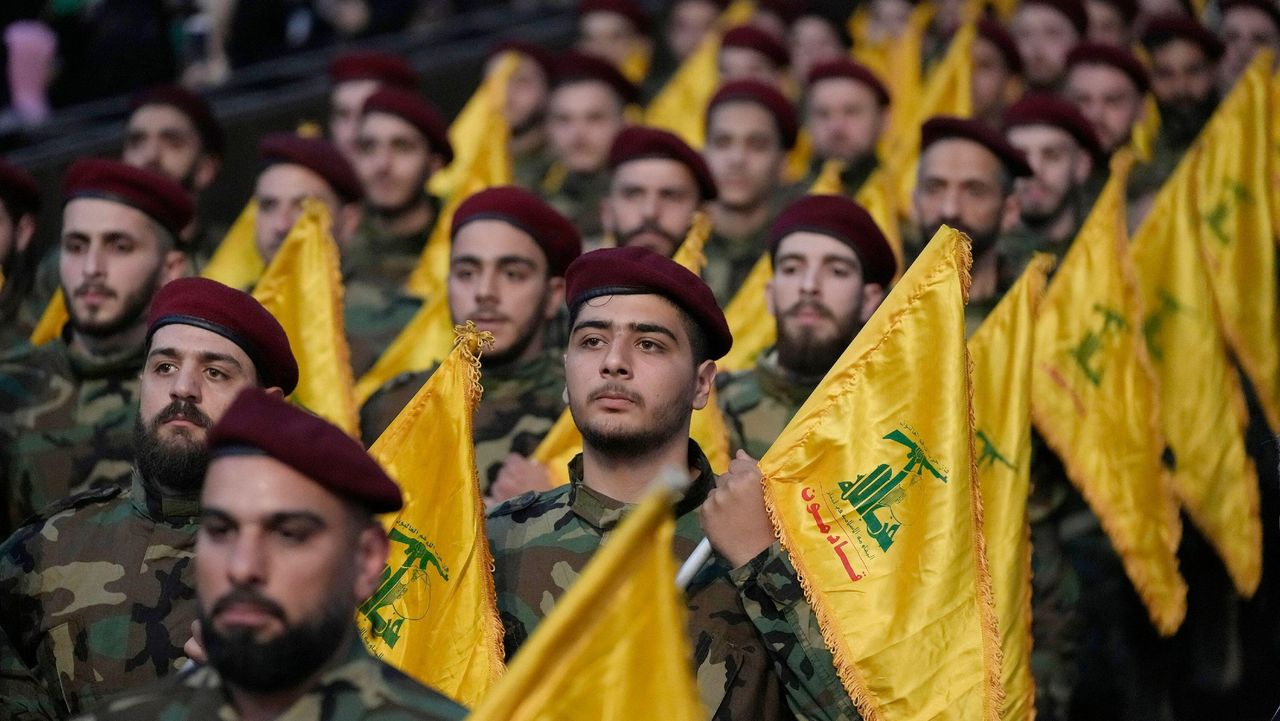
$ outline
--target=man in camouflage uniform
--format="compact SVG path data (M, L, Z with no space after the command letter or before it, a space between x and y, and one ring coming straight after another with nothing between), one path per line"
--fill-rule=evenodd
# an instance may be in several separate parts
M626 124L624 113L627 106L639 101L639 91L613 65L599 58L571 51L557 58L551 94L548 102L547 131L554 162L540 185L540 193L554 208L571 221L588 244L600 244L603 231L600 219L600 204L607 192L609 181L609 152L615 138Z
M730 301L765 250L768 226L785 198L781 180L789 150L794 147L798 131L796 114L789 100L772 86L755 81L744 80L725 84L712 98L706 114L706 144L703 153L717 186L718 198L708 206L713 228L705 247L707 262L702 274L722 307Z
M1065 254L1088 213L1091 200L1086 197L1086 186L1096 164L1105 163L1105 155L1090 124L1070 103L1047 94L1029 94L1010 107L1005 116L1005 134L1011 145L1023 152L1033 172L1032 176L1018 180L1015 185L1019 201L1020 223L1017 228L1001 237L998 245L1000 284L1003 289L1012 286L1035 252L1049 252L1060 260Z
M389 291L377 284L363 279L347 267L349 250L362 216L363 188L353 166L326 140L276 132L263 138L257 147L263 167L256 181L255 196L258 206L255 230L257 248L265 263L269 264L302 212L304 200L312 197L325 205L332 220L332 234L343 256L344 318L352 369L357 377L373 365L379 355L394 339L420 306L420 300L397 290Z
M183 278L170 283L158 293L145 328L147 349L133 431L137 452L128 488L108 487L73 496L51 506L0 545L0 629L15 651L21 667L0 666L0 696L13 704L44 705L60 718L89 709L104 697L172 673L185 662L183 647L196 617L190 567L200 489L207 461L206 432L243 387L263 386L280 395L292 391L299 373L282 328L259 303L244 293L206 279Z
M718 192L712 173L701 155L672 132L644 126L631 126L619 133L609 152L610 177L608 191L601 205L601 220L607 236L617 247L641 247L671 258L689 232L696 213L707 208Z
M225 140L223 129L205 99L178 85L161 85L144 90L133 98L131 104L132 111L127 122L121 160L129 165L146 168L167 177L183 186L191 195L197 207L197 220L185 229L182 240L195 268L203 267L222 239L223 233L213 232L201 222L198 211L201 196L217 178L222 165Z
M328 132L330 141L348 159L355 159L357 131L365 100L380 88L391 87L413 92L418 89L418 78L415 70L399 55L376 51L356 51L339 54L331 62L328 69L330 83Z
M817 64L810 72L804 100L804 125L813 143L813 160L809 176L804 182L805 187L812 185L829 160L840 164L841 193L852 198L879 165L875 149L881 134L887 126L890 98L887 89L870 70L850 60L841 59Z
M777 345L761 354L753 368L717 377L718 399L728 431L731 451L742 450L752 457L761 458L882 301L898 267L886 238L866 210L840 195L803 196L786 207L769 230L767 245L775 274L766 291L766 302L775 319Z
M513 185L483 190L460 204L453 218L450 269L447 286L453 323L474 322L480 330L493 333L495 344L481 355L483 394L473 416L473 431L481 490L491 503L529 490L551 488L550 479L544 468L527 459L563 411L564 375L559 350L546 341L548 323L556 322L563 304L565 268L581 251L581 240L571 224L536 196ZM364 443L371 446L435 371L408 372L393 379L369 398L360 411Z
M465 709L368 654L354 623L355 606L376 589L388 554L388 540L375 514L397 511L403 506L399 489L362 447L336 427L260 389L243 390L210 433L210 458L200 501L202 510L195 546L197 598L201 635L209 663L107 701L83 719L149 720L270 718L452 720L464 717Z
M348 273L389 293L400 292L413 269L419 262L423 248L436 223L438 204L425 190L432 175L453 161L453 150L448 138L447 125L436 109L416 92L393 88L383 88L374 92L365 102L357 130L355 153L352 163L364 190L364 210L361 223L343 252L343 264Z
M501 42L490 55L486 67L486 73L493 71L497 60L505 52L515 53L517 64L507 83L503 112L508 128L508 151L511 162L513 184L537 193L553 162L546 125L550 87L554 64L549 51L537 45L517 40Z
M4 354L26 341L38 320L25 300L35 280L38 257L32 244L36 229L36 216L41 204L39 191L33 178L24 170L0 160L0 354Z
M495 579L508 659L514 655L630 508L666 468L686 469L693 481L676 507L676 554L686 557L705 534L715 551L686 588L688 626L700 695L709 719L759 718L856 719L856 710L840 682L786 552L778 544L763 503L763 490L756 462L739 455L726 475L715 477L702 451L688 436L691 411L707 403L718 359L733 342L724 318L706 284L678 264L642 248L618 248L586 253L570 267L566 277L573 326L565 361L568 400L583 441L583 453L570 463L570 484L545 493L521 495L492 511L486 526L495 561Z
M132 453L132 428L144 347L147 309L157 288L187 272L187 262L175 239L194 215L190 199L179 185L158 174L106 160L79 160L65 178L65 202L59 261L59 276L70 319L60 339L13 353L0 363L0 481L7 509L0 525L5 533L33 512L79 488L127 484Z

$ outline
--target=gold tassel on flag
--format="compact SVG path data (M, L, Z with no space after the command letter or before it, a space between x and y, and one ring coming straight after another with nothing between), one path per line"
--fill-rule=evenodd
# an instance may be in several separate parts
M339 267L339 252L331 232L331 220L326 207L317 199L307 198L302 212L254 289L253 295L283 326L298 364L300 381L290 399L333 423L353 437L359 438L359 422L344 324L343 303L344 290Z
M1001 721L1032 721L1035 713L1035 684L1031 669L1032 631L1031 544L1027 508L1030 486L1031 444L1030 405L1034 315L1054 260L1050 255L1038 254L967 343L973 362L974 435L984 518L984 534L996 611L1001 632L1002 682L1006 697Z
M484 506L480 494L472 438L472 414L481 394L478 353L493 337L469 324L459 328L452 352L369 450L400 486L405 499L404 508L383 518L392 549L378 589L357 611L357 622L370 653L423 683L470 707L479 702L503 671L502 627L498 616L492 569L493 561L483 529Z
M865 721L923 721L927 719L998 720L1002 702L999 636L982 534L982 506L974 464L972 387L965 337L964 306L968 292L971 255L968 237L944 225L761 460L767 508L789 554L844 685Z
M1164 447L1154 375L1147 359L1133 271L1128 254L1124 190L1133 155L1124 151L1113 160L1111 176L1044 295L1036 322L1032 406L1033 421L1052 450L1062 459L1068 475L1100 520L1159 633L1170 636L1180 626L1186 612L1186 585L1179 572L1176 551L1182 530L1168 472L1160 461Z
M700 704L692 670L692 655L685 632L685 603L675 584L676 569L672 552L675 524L672 512L673 492L659 486L627 515L585 567L582 573L525 642L505 675L467 716L472 721L700 721L707 716Z
M1131 248L1145 313L1143 328L1150 357L1159 381L1162 427L1174 460L1172 475L1175 491L1191 519L1222 558L1237 590L1245 597L1252 596L1261 578L1262 536L1258 479L1243 438L1248 416L1242 390L1217 322L1210 278L1204 266L1196 236L1199 221L1194 184L1202 146L1192 146L1157 196L1151 211L1134 236Z

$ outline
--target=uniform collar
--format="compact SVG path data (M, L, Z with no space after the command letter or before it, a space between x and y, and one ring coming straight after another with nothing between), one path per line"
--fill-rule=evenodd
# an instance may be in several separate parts
M795 373L779 366L777 348L770 348L759 356L755 368L762 389L767 395L789 401L790 405L798 406L803 404L822 381L825 375L807 376Z
M115 353L106 355L97 355L79 352L73 349L70 340L70 324L64 328L61 336L56 342L61 344L74 374L81 379L91 379L130 376L136 376L145 362L146 347L144 342Z
M582 455L578 454L569 464L570 485L569 506L576 515L601 532L610 532L635 504L627 504L608 497L586 486L582 481ZM696 442L690 438L687 457L689 470L694 477L691 484L675 506L675 516L679 518L701 506L715 483L715 476L705 455Z
M159 488L144 479L135 465L132 471L131 488L132 501L136 509L144 515L154 520L172 523L192 523L200 512L199 498L179 498L165 495Z

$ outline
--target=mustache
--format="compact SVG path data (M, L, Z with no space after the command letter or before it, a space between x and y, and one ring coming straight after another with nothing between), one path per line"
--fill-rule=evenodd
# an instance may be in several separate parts
M619 246L626 245L628 241L643 233L650 233L658 235L677 246L683 241L683 235L677 236L670 233L656 224L656 222L650 220L646 220L638 226L632 229L619 234L618 241Z
M242 587L237 587L220 598L214 605L209 616L216 616L235 605L247 605L256 607L280 619L285 621L285 614L283 609L280 605L260 594L250 589Z
M816 301L808 300L802 300L794 304L783 313L784 317L791 317L798 314L803 311L813 311L830 320L835 320L835 315L830 309Z
M643 405L642 398L637 394L618 384L609 383L592 392L589 397L590 400L596 400L606 395L615 396L620 396L639 406Z
M188 421L202 428L209 428L212 424L212 420L190 401L180 400L174 400L157 414L153 423L153 427L158 426L171 420L179 419Z
M76 288L74 292L74 296L82 296L91 293L99 294L114 298L119 294L101 282L95 281L87 281Z

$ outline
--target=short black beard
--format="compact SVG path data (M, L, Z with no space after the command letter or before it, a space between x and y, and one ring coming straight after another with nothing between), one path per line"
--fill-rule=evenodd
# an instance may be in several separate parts
M284 612L274 603L251 590L242 588L234 590L216 603L213 612L206 614L203 608L199 612L203 639L209 662L227 682L249 693L264 694L297 688L332 659L335 653L350 634L354 608L329 600L314 621L297 625L286 625L280 636L264 642L254 641L252 629L240 629L227 633L220 632L211 621L219 606L233 601L253 603L270 610L283 622Z
M1210 92L1204 99L1182 98L1170 104L1159 103L1160 123L1160 132L1165 135L1174 150L1184 150L1192 144L1212 115L1218 104L1218 98L1215 92Z
M791 337L786 330L783 318L777 321L777 341L778 363L780 367L794 374L805 377L818 377L825 376L835 364L862 327L857 318L861 311L860 307L850 315L848 322L838 328L835 336L827 340L819 340L813 337L812 331L806 331L799 337ZM826 309L822 309L825 316L835 320Z
M983 233L977 233L966 227L957 219L943 219L938 226L931 229L926 229L921 238L921 242L927 244L933 237L942 225L947 225L954 229L964 233L970 237L971 241L972 256L975 260L994 247L1000 235L999 222L990 231Z
M158 268L156 273L151 276L144 287L135 292L125 296L121 313L116 319L104 322L83 321L76 316L72 303L72 295L75 290L62 287L64 301L68 315L68 322L73 332L95 339L108 339L130 330L143 322L151 301L160 285L160 273Z
M687 230L678 236L672 235L653 222L646 220L639 225L627 231L617 233L615 238L617 247L627 247L634 238L645 232L649 232L660 236L671 244L672 254L679 248L687 234Z
M519 329L519 335L510 347L501 352L490 352L482 353L480 357L481 368L500 368L518 361L541 334L546 323L541 312L546 305L547 297L550 292L549 287L544 292L537 305L536 311L524 327Z
M652 416L654 422L647 428L627 433L609 433L588 425L578 424L584 445L608 458L624 460L646 456L681 434L690 417L692 397L691 393L685 398L680 399L665 408L658 409Z
M134 423L134 443L137 468L144 481L162 491L180 496L187 496L198 492L202 487L209 460L207 448L203 442L188 438L174 442L163 441L158 434L159 425L178 415L183 415L207 430L213 425L211 419L188 401L176 400L167 406L147 425L139 416Z

